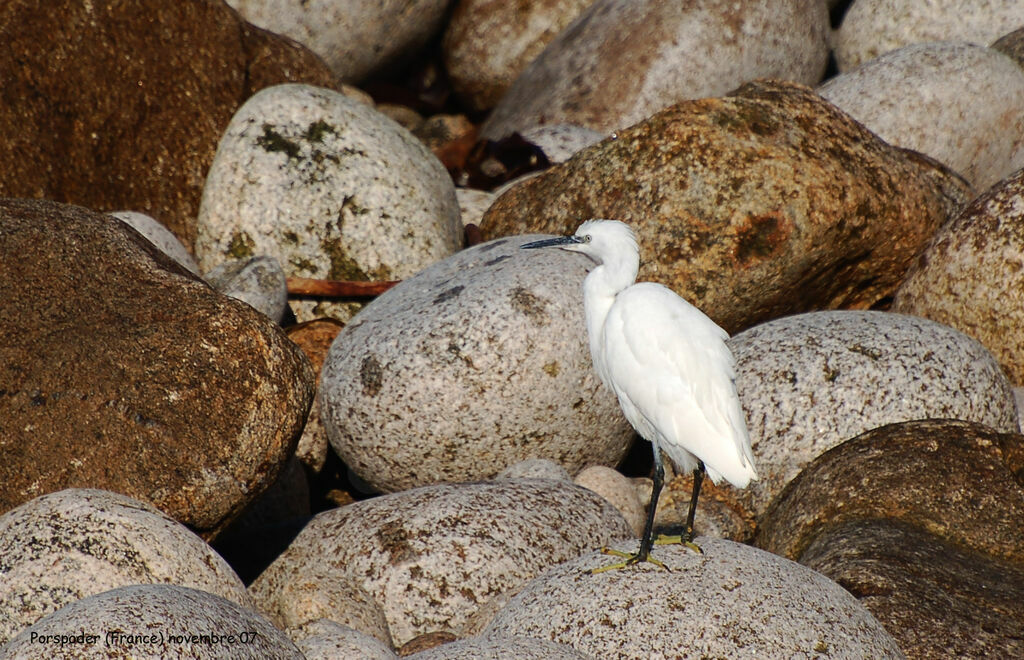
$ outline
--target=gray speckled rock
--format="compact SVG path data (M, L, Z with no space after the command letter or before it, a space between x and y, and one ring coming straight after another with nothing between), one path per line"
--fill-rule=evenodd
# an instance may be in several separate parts
M337 335L321 371L321 417L333 449L363 480L386 493L425 484L491 478L507 466L528 458L549 458L575 472L587 464L618 464L633 438L633 431L623 417L613 393L603 386L594 371L585 338L581 284L591 262L582 255L553 250L541 256L518 247L538 236L517 236L474 246L407 279L372 302Z
M364 660L397 660L398 656L390 648L378 639L353 628L325 619L320 619L296 628L289 628L287 632L303 654L307 660L343 660L349 658Z
M407 656L413 660L500 660L504 658L514 658L518 660L585 660L589 657L566 645L545 640L527 637L506 637L496 635L488 637L475 637L440 645L431 649Z
M481 129L482 137L495 139L542 124L566 123L584 126L606 134L635 123L680 100L721 95L756 77L775 77L810 84L819 83L827 62L828 13L822 0L782 0L770 3L666 2L659 0L597 0L544 49L512 84Z
M393 640L398 647L424 632L457 631L465 620L491 597L526 581L551 564L577 556L581 551L632 535L626 523L613 507L594 493L564 482L549 480L522 480L431 486L366 500L319 514L249 589L263 611L278 612L288 604L281 601L289 584L305 579L311 566L326 572L324 579L353 582L372 596L384 611Z
M600 133L585 127L568 124L556 124L554 125L543 125L524 130L520 135L527 141L541 148L544 153L552 164L564 162L581 150L598 142L605 137Z
M835 55L840 71L848 71L885 53L914 43L953 40L982 44L988 44L1000 36L1024 24L1024 4L1017 0L858 0L852 2L835 34Z
M172 583L193 587L217 594L249 608L253 604L241 581L225 561L195 534L151 505L119 494L93 489L68 489L36 498L0 516L0 644L42 617L82 598L121 586L145 583Z
M560 480L571 483L572 479L565 467L547 459L528 459L507 467L495 476L495 480L508 480L526 478L536 478Z
M886 54L850 72L834 77L817 89L818 93L853 117L890 144L919 151L947 165L962 175L979 190L985 189L1024 165L1024 70L1006 55L983 46L954 42L938 42L912 45Z
M118 211L109 214L134 228L165 254L173 259L182 266L196 275L200 274L199 267L195 260L178 238L160 222L148 215L132 211Z
M256 257L252 258L222 263L206 274L205 280L221 293L245 302L278 323L283 319L288 302L288 296L286 276L277 260L271 257Z
M737 359L737 385L750 429L759 479L737 495L750 511L759 512L814 458L847 439L888 423L927 418L948 418L980 422L1000 431L1018 430L1013 391L995 359L980 343L951 328L914 316L872 311L825 311L786 317L754 327L727 341Z
M721 657L789 658L800 657L867 658L902 658L894 640L856 599L828 578L791 561L745 545L708 537L696 539L705 552L701 556L680 546L657 546L654 555L671 567L671 573L648 563L593 575L588 570L616 560L597 552L560 564L527 583L489 623L484 634L520 635L561 642L596 658ZM612 546L623 551L635 551L635 543Z
M59 657L65 659L122 658L135 660L177 658L247 660L253 658L302 659L302 654L286 635L257 613L211 593L176 585L147 585L120 587L77 601L38 621L0 649L0 655L6 658ZM60 646L58 636L82 634L96 636ZM39 643L40 636L55 636L58 642L47 644Z
M1015 385L1024 385L1024 335L1019 331L1024 324L1024 170L1020 170L978 197L954 219L940 229L907 274L896 294L892 307L896 311L919 315L956 328L982 342L998 359Z
M305 85L278 85L263 90L250 98L235 114L221 140L207 178L199 214L196 253L205 272L224 261L259 255L275 256L289 276L343 280L402 279L459 249L462 233L454 187L444 167L413 135L370 107L332 91ZM346 320L352 313L352 304L294 301L293 307L300 322L324 315Z
M256 590L256 598L267 605L265 612L280 628L298 628L319 620L327 620L353 629L379 640L388 647L392 647L392 640L383 610L375 599L351 579L339 579L336 571L329 566L313 563L304 565L301 574L279 584L271 601L261 601L264 594L261 588Z
M322 0L313 2L272 0L227 0L246 20L269 31L295 39L317 53L341 79L357 83L374 72L393 64L419 49L441 28L450 0Z

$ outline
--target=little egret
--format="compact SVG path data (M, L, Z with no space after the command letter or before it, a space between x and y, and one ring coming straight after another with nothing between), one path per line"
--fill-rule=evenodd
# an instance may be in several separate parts
M584 310L593 365L601 380L616 394L625 417L642 437L652 443L655 469L651 496L638 554L625 556L627 561L594 571L613 569L644 561L664 566L650 556L655 512L665 477L661 450L679 467L692 472L694 478L685 531L679 541L699 551L693 543L695 510L705 472L717 484L722 478L741 489L757 478L747 429L735 385L735 359L725 342L729 335L702 312L663 285L651 282L635 283L639 267L639 248L631 227L615 220L588 220L573 235L522 244L525 249L552 247L583 253L597 263L583 282Z

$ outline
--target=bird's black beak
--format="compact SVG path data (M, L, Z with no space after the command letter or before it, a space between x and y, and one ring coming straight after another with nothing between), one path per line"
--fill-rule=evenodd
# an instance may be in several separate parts
M521 249L532 249L548 247L554 247L581 243L580 239L573 235L568 236L564 236L527 243L520 246Z

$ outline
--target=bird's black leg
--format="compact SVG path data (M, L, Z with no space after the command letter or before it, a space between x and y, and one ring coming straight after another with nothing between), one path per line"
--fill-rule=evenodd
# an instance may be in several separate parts
M602 553L625 557L627 561L591 570L592 574L621 568L641 562L650 562L668 570L664 564L650 555L653 544L653 528L659 497L664 484L664 467L660 449L652 443L654 454L654 471L651 497L648 507L647 515L638 553L634 555L624 553L606 548L602 548Z
M695 512L703 480L706 472L704 463L698 459L698 464L693 473L693 485L686 523L686 536L684 543L691 544L695 536L694 527Z

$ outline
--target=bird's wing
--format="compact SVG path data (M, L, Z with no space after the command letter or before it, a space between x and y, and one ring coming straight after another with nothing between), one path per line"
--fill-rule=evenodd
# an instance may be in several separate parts
M648 439L659 443L674 461L684 466L689 462L678 450L682 449L703 460L711 477L719 476L742 488L755 476L749 437L735 388L735 360L725 341L729 335L696 308L665 287L651 283L641 283L626 289L617 296L604 325L603 348L610 378L620 400L625 398L642 418L641 423L655 428L659 437Z

